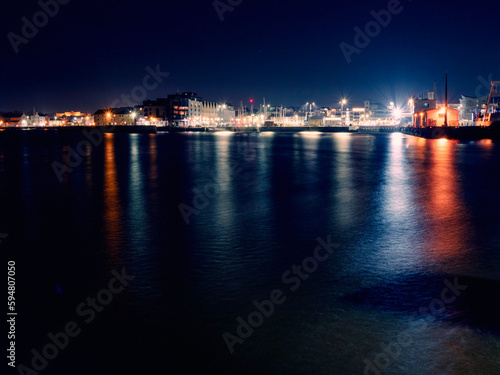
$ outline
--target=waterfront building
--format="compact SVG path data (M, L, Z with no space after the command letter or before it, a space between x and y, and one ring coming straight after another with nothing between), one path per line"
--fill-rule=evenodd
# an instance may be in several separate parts
M0 126L19 126L20 124L21 118L23 115L23 113L18 111L14 111L16 112L0 112Z
M417 98L413 100L414 106L414 113L415 113L428 110L432 110L438 108L437 101L436 99L422 98Z
M49 126L63 126L82 125L89 126L94 124L93 114L76 111L67 111L65 112L56 113L54 116L50 116L48 123Z
M218 103L206 101L202 101L201 108L202 124L203 126L214 125L220 122L218 115L217 104Z
M26 126L37 126L42 127L48 125L50 120L48 115L39 113L35 111L35 108L32 115L27 115L23 113L18 124L18 125L23 127Z
M102 109L97 110L94 114L94 121L95 125L99 126L114 125L131 125L135 124L137 113L133 107L122 107L118 108Z
M136 106L136 110L139 116L143 116L151 121L167 121L167 116L168 98L158 98L155 100L147 100L143 101L143 106Z
M219 119L220 117L220 125L226 126L234 124L235 118L235 111L233 105L229 103L222 103L217 106L218 114Z
M310 116L308 120L308 125L311 126L324 126L325 124L325 117L323 116Z
M191 92L184 92L182 93L168 95L167 100L167 118L170 124L176 126L189 126L189 120L193 125L200 121L201 123L201 107L199 104L191 105L192 110L190 115L189 110L190 106L190 102L201 102L202 98L195 93ZM190 117L198 117L195 119L190 119Z
M203 100L196 93L188 92L184 92L179 94L169 95L167 99L167 117L170 123L175 126L204 126L227 125L234 123L235 115L234 107L228 103L223 103L219 104L215 102Z
M333 108L328 111L327 115L324 120L325 127L326 126L344 126L343 124L343 120L342 113L341 109L337 109Z
M203 126L218 125L222 123L222 117L221 108L214 102L198 100L202 98L194 98L188 100L188 104L187 121L186 126Z
M365 100L364 103L364 112L358 111L353 115L361 121L362 121L363 125L394 125L397 120L394 116L395 110L396 108L394 102L392 102L385 104L377 101ZM346 124L350 124L346 120Z
M459 111L454 109L442 107L440 108L432 109L418 112L414 114L414 123L416 127L425 127L430 126L435 127L444 126L445 122L445 116L447 111L447 122L448 126L458 126L459 122Z
M291 113L287 114L275 113L271 113L266 120L263 115L256 118L254 116L254 125L260 125L267 126L264 124L268 123L270 125L272 122L273 126L303 126L306 120L305 114L303 115L295 114ZM322 116L316 116L314 122L317 125L312 125L309 123L310 126L322 126L323 118ZM315 116L308 118L310 120ZM248 124L251 124L250 120Z
M351 124L357 126L366 124L365 123L365 108L358 107L356 107L349 110L348 108L348 114L346 114L346 118L349 117L349 122L346 122L347 126Z

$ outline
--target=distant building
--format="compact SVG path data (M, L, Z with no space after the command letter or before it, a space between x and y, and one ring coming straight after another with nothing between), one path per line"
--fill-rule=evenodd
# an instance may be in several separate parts
M333 108L328 111L327 115L324 120L325 127L326 126L344 126L341 110L342 109L337 109Z
M23 116L23 112L0 112L0 125L3 126L19 126L21 121L21 117Z
M272 123L275 127L276 125L283 126L303 126L306 120L305 115L291 114L293 113L281 115L283 114L272 113L269 117L267 121L264 122L264 118L259 118L263 121L258 121L258 119L252 118L255 120L254 125L260 124L264 124L265 122ZM323 126L323 116L313 116L309 118L309 126ZM251 123L251 120L246 122Z
M234 123L235 115L234 107L228 103L219 104L215 102L205 101L190 100L190 105L188 117L190 126L195 125L209 126L210 125L229 125Z
M206 101L202 101L201 104L201 125L205 126L213 124L215 124L219 121L218 118L217 103L213 102ZM191 120L191 116L189 116L190 118Z
M346 125L357 125L355 126L364 125L365 123L365 108L356 108L356 107L346 111Z
M394 123L393 115L395 106L393 102L385 104L379 102L368 100L364 100L364 106L363 121L365 125L389 125ZM361 122L361 112L357 110L359 118ZM346 118L346 123L349 124L347 120Z
M145 118L157 120L162 121L167 121L167 114L168 98L158 98L155 100L148 100L144 101L142 106L140 106L138 111L140 115L144 116Z
M229 103L222 103L224 104L219 104L217 108L218 112L218 116L220 119L220 124L223 125L229 125L234 124L235 120L235 111L233 105Z
M170 124L177 126L188 126L188 117L196 117L201 117L201 107L197 106L195 112L193 105L192 108L191 116L190 116L189 109L190 101L196 101L201 102L201 98L196 93L190 92L185 92L169 95L168 94L167 101L167 118Z
M48 125L50 119L48 115L36 112L34 108L32 115L26 115L24 112L22 115L18 125L23 127L26 126L36 126L43 127Z
M308 125L311 126L324 126L325 124L325 117L323 116L310 116L308 120Z
M49 126L60 126L83 125L93 125L94 121L93 114L76 111L65 112L57 113L49 119Z
M428 110L436 109L437 107L437 101L436 99L432 99L424 98L425 99L419 98L417 98L413 100L414 106L414 113L415 113Z
M137 113L133 107L122 107L120 108L100 109L95 112L93 116L95 125L99 126L116 125L131 125L135 124Z
M235 115L234 107L230 103L217 104L219 103L204 100L194 92L184 92L179 94L168 95L166 107L167 109L166 114L171 125L178 126L202 126L227 125L234 123Z

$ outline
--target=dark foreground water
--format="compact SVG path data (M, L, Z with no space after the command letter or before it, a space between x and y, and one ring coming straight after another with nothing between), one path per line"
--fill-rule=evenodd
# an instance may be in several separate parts
M9 235L0 242L0 252L16 262L16 364L27 366L20 372L6 366L9 373L36 374L183 374L211 372L232 374L500 374L500 145L487 141L461 143L453 141L420 139L399 134L168 134L146 135L107 134L92 149L80 143L81 160L71 155L85 135L25 132L15 135L0 134L0 232ZM58 178L52 163L69 168Z

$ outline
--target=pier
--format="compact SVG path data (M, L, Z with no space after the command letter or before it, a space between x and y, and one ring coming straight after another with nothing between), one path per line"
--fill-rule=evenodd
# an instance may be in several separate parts
M403 127L399 130L404 134L430 139L441 139L441 138L457 140L474 140L487 139L500 140L500 123L495 123L489 126L480 126L458 127L445 126L433 127Z

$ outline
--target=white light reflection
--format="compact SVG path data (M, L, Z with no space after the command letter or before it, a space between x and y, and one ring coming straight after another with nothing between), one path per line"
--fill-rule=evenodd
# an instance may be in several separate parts
M393 132L390 137L390 148L387 152L389 156L385 164L385 170L383 179L384 183L381 187L381 196L378 201L381 206L382 214L380 219L381 235L378 240L376 248L377 252L376 257L379 266L393 272L398 272L405 268L413 269L419 265L419 250L424 244L414 240L421 235L418 206L414 199L414 184L408 170L411 166L406 159L407 148L406 143L407 138L402 134Z
M350 230L354 224L356 219L352 212L356 212L356 201L353 177L352 148L352 134L342 133L334 133L332 136L334 155L335 159L332 165L335 184L336 188L331 191L333 196L331 201L335 203L333 211L334 215L331 222L340 224L343 230Z
M147 225L148 217L146 210L144 196L144 179L145 177L141 167L139 148L139 134L130 134L130 150L129 185L129 214L130 228L134 228L129 232L134 251L145 251L147 248L147 236L146 231L149 226Z
M318 135L324 134L324 133L317 131L303 131L298 133L299 134L302 136L312 136L316 137Z

